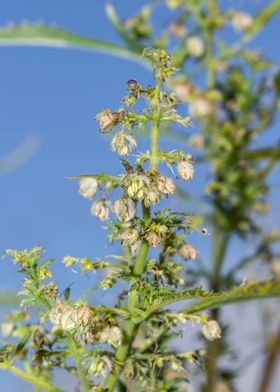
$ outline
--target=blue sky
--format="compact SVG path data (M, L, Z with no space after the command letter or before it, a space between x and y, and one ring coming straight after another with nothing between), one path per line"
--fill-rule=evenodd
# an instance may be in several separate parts
M144 84L151 83L151 74L138 64L109 56L95 53L75 50L29 47L0 47L0 133L1 137L0 158L9 153L28 137L38 140L40 143L35 153L24 165L0 177L0 215L1 219L0 254L7 248L29 248L35 245L43 245L46 250L46 256L56 259L54 270L61 289L77 280L77 276L67 272L60 262L65 254L76 256L101 257L112 252L112 248L106 245L106 235L98 221L89 215L89 203L79 197L77 190L77 183L66 180L68 176L101 171L117 174L120 167L118 158L110 152L109 139L99 134L97 125L92 119L104 106L117 110L121 97L125 94L126 81L132 77ZM85 0L81 3L68 0L50 1L10 0L1 2L0 26L6 25L8 22L39 21L60 26L78 33L113 42L119 42L105 15L104 8L105 2ZM274 39L279 35L280 15L277 15L255 42L274 61L279 64L279 51ZM7 291L19 286L19 278L9 261L3 260L0 265L0 281L2 290ZM120 0L113 3L122 17L133 15L143 2ZM231 2L230 6L236 4L244 8L244 1ZM198 180L193 181L194 188L200 183L198 171ZM266 4L260 1L255 3L257 7ZM208 239L203 238L206 249Z

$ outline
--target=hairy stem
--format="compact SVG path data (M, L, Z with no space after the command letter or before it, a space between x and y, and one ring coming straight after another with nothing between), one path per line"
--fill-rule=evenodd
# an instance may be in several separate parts
M158 132L160 119L159 106L159 96L161 83L158 81L155 88L154 96L152 101L152 105L154 118L152 122L151 133L151 153L150 170L152 171L156 171L158 163Z

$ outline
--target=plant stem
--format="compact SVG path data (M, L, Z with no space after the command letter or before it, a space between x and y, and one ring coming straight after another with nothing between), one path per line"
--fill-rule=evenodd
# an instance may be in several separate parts
M2 369L7 371L13 374L18 377L19 377L33 385L33 386L45 391L52 392L62 392L62 390L51 385L47 382L39 378L39 376L24 372L24 371L10 364L4 363L0 363L0 369Z
M152 171L156 171L158 163L158 132L160 119L159 106L159 97L161 82L159 81L158 80L155 89L154 96L152 101L153 115L154 117L152 122L151 133L151 153L150 170Z
M259 386L258 392L265 392L269 391L269 387L272 380L273 371L274 371L276 364L278 356L280 353L280 327L277 332L273 338L271 339L270 346L267 351L267 357L264 366L260 381Z
M69 348L77 368L78 376L79 379L83 386L83 390L84 392L88 392L90 388L89 385L88 381L85 374L84 370L81 364L81 360L79 354L79 352L77 348L76 343L73 339L71 335L69 335L67 340L68 342L68 346Z
M106 381L105 386L109 392L113 391L117 383L127 357L131 348L132 343L137 327L137 325L130 320L128 320L125 327L123 331L124 337L121 346L117 349L115 357L115 361L113 369L111 373L108 377ZM145 263L149 247L147 241L144 239L141 246L134 268L133 272L135 276L141 277L145 266ZM131 290L127 305L127 309L131 311L137 307L138 301L138 294L136 290ZM146 220L150 218L150 209L146 207L142 202L143 218Z

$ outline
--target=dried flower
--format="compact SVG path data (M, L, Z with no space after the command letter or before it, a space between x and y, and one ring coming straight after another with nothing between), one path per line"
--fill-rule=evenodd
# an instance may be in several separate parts
M253 22L252 16L246 13L239 12L235 12L232 19L232 24L235 30L240 31L246 32L252 28Z
M155 224L157 225L153 225L146 235L145 237L148 242L149 246L153 247L157 247L162 241L163 237L168 233L168 229L165 225Z
M100 113L96 115L95 119L99 121L100 125L100 132L105 133L110 132L119 121L119 113L113 112L106 108L104 108Z
M212 341L216 339L221 338L221 328L217 321L213 320L209 320L211 321L207 321L202 327L202 333L205 337L208 340Z
M176 185L174 181L170 178L162 175L158 175L155 180L158 189L160 193L167 195L174 194L176 191Z
M88 306L82 305L81 305L72 311L72 315L71 317L76 326L87 326L91 324L93 320L92 313L92 312Z
M115 201L113 207L113 211L116 215L120 221L127 222L128 222L134 218L136 214L136 205L134 201L128 198L122 197Z
M193 37L189 37L186 42L186 49L189 55L190 55L197 58L202 56L204 52L205 49L203 40L200 37L196 36L191 36Z
M79 192L81 196L87 199L90 199L94 197L97 191L98 185L98 181L93 177L84 177L80 179L79 186Z
M121 232L120 237L120 239L123 245L127 246L131 246L135 244L137 242L139 238L139 234L137 230L133 228L128 228Z
M111 142L111 146L113 151L115 151L120 155L122 156L127 155L135 149L137 145L136 141L133 136L122 131L116 133Z
M101 199L96 201L91 205L90 211L93 216L95 216L101 220L104 221L109 219L109 209L107 205L108 204L106 200L105 199Z
M186 244L186 243L182 245L179 250L179 255L185 259L186 260L194 260L196 258L197 252L195 248L190 244Z
M178 165L177 168L179 176L184 180L189 180L193 178L194 172L194 168L193 164L189 161L185 161L182 159L178 161Z
M100 338L99 337L100 342L107 343L110 345L114 346L112 347L117 347L121 345L122 339L122 333L119 327L115 326L111 327L107 326L101 331Z

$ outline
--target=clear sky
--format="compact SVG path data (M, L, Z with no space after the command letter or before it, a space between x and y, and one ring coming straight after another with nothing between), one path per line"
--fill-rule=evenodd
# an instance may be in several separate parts
M65 180L67 176L105 171L117 174L120 168L118 158L109 151L109 139L99 134L97 125L93 120L94 115L106 106L116 110L124 93L127 79L134 78L145 84L151 83L151 73L138 64L106 55L78 50L31 47L0 47L0 158L8 154L28 137L38 144L36 151L26 163L15 170L0 176L0 255L7 248L29 248L35 245L43 245L46 250L46 256L56 259L54 271L62 289L73 283L73 290L77 289L76 275L66 271L61 262L63 255L98 257L113 253L113 248L106 245L106 235L98 221L89 215L89 203L78 196L77 183ZM78 33L113 42L120 42L106 18L103 1L44 0L1 0L0 26L5 25L9 22L37 21L60 26ZM255 41L255 45L262 48L269 58L280 64L278 39L280 32L280 15L278 15ZM8 261L4 260L0 265L0 283L3 292L19 287L19 277ZM113 2L122 18L135 13L143 1L118 0ZM2 385L14 391L30 389L14 379L6 377ZM229 5L244 8L244 1L229 1ZM264 5L266 1L254 1L254 6L258 8ZM193 187L200 183L200 179L193 181ZM104 296L103 303L110 299Z

